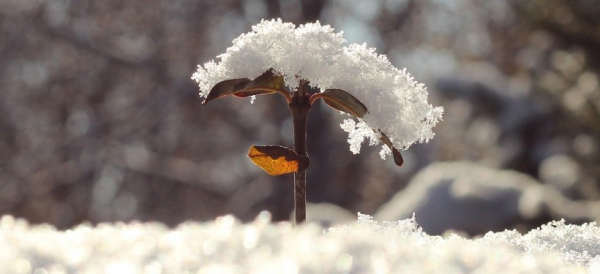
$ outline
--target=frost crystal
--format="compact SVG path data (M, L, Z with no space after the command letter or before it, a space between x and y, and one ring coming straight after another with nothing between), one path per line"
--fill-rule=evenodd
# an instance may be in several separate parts
M374 48L369 48L364 44L347 44L341 33L337 33L328 25L322 26L319 22L296 26L290 23L285 23L279 20L263 21L253 27L251 32L240 35L220 58L220 62L210 61L199 67L192 77L199 84L201 96L205 97L214 85L224 80L242 78L254 79L270 68L283 75L286 83L292 91L297 88L299 79L309 80L312 86L325 90L330 88L343 89L358 99L368 108L368 113L357 121L345 120L341 127L349 133L349 141L352 153L358 153L362 142L365 138L369 139L371 145L379 144L379 140L376 132L384 132L398 149L405 149L416 142L425 142L433 137L432 127L441 120L443 112L442 107L434 107L427 102L427 91L423 84L416 82L408 72L393 67L386 56L377 54ZM389 149L381 152L382 157L389 153Z

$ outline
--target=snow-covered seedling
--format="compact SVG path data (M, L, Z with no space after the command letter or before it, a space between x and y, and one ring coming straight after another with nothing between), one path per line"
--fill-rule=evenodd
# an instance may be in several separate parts
M414 143L427 141L434 136L432 129L441 119L443 111L442 107L434 107L427 102L427 91L423 84L417 83L406 70L400 70L391 65L386 56L377 54L373 48L369 48L364 44L347 44L341 33L337 33L328 25L323 26L318 22L297 26L277 20L264 21L254 26L251 32L240 35L220 58L219 62L210 61L199 67L191 78L198 82L201 96L205 98L203 104L223 96L249 97L266 94L278 94L284 96L292 113L294 130L294 150L280 146L251 146L248 155L254 163L271 175L279 175L294 172L295 212L297 224L305 221L306 181L306 170L309 164L306 148L306 125L308 112L315 101L322 99L329 106L351 116L341 124L342 129L349 133L350 150L357 155L365 138L369 140L370 145L384 144L380 153L381 157L392 154L396 165L402 166L403 160L399 149L406 149Z

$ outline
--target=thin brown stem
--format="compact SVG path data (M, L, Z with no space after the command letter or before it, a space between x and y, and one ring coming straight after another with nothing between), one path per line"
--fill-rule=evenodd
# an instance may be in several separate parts
M294 149L297 155L302 155L308 157L307 152L307 144L306 142L307 130L306 130L308 113L310 109L311 105L309 101L308 93L305 89L304 81L301 81L297 92L295 92L289 105L293 117L294 135ZM300 224L306 220L306 169L295 172L294 177L295 216L296 224Z

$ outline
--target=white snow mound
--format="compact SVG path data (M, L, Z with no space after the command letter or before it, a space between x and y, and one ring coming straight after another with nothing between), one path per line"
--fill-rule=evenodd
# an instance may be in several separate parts
M377 223L370 216L359 214L358 222L325 230L315 224L306 224L296 228L288 223L270 223L270 214L263 212L251 223L243 224L230 215L206 223L188 222L171 229L157 223L101 224L97 226L81 225L66 231L58 231L50 225L31 226L24 221L6 215L0 219L0 273L381 273L598 273L600 269L600 228L594 223L583 225L568 225L561 221L551 223L524 235L514 231L487 234L480 239L466 239L456 235L445 237L426 235L417 225L414 218L400 221Z
M318 22L301 25L297 27L291 23L284 23L279 19L268 21L263 20L253 27L251 32L240 35L224 53L218 56L220 62L210 61L199 67L192 77L199 85L201 96L206 97L214 85L224 80L243 78L254 79L271 68L283 76L291 91L298 87L299 79L309 80L312 86L319 88L323 91L330 88L343 89L358 99L368 108L368 113L356 122L351 120L342 124L344 130L350 133L351 152L358 153L365 138L370 140L371 145L379 144L378 133L379 129L389 137L397 148L405 149L416 142L425 142L433 137L432 128L441 120L443 111L442 107L434 107L427 102L427 91L425 86L415 81L405 69L399 70L392 65L386 56L377 54L374 48L369 48L364 44L347 44L341 33L337 33L328 25L323 26ZM382 158L391 152L388 148L381 152ZM366 131L364 123L371 129Z

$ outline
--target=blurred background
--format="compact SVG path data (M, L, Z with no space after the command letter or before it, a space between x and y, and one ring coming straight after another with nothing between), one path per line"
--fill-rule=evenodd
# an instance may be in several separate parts
M208 221L226 213L250 222L262 210L271 211L274 221L289 220L293 207L292 174L272 178L251 163L245 154L251 144L292 145L291 116L280 96L261 96L252 104L243 99L227 98L202 106L196 85L190 78L197 65L212 60L230 46L232 40L262 19L278 18L298 24L319 20L343 32L348 42L365 42L387 56L397 68L406 67L416 80L427 84L431 103L445 107L444 120L434 130L436 135L430 143L414 145L404 152L405 166L398 169L391 159L380 160L377 148L363 146L361 154L353 156L339 124L343 117L319 103L310 113L308 138L311 161L308 177L309 218L327 223L356 219L356 211L392 221L413 216L426 232L438 234L453 228L473 235L508 228L529 229L557 218L578 223L600 219L600 75L600 3L596 0L519 0L497 1L457 0L234 0L212 1L190 0L121 1L117 0L0 0L0 215L9 214L37 223L50 223L63 230L83 222L158 221L173 226L188 220Z

